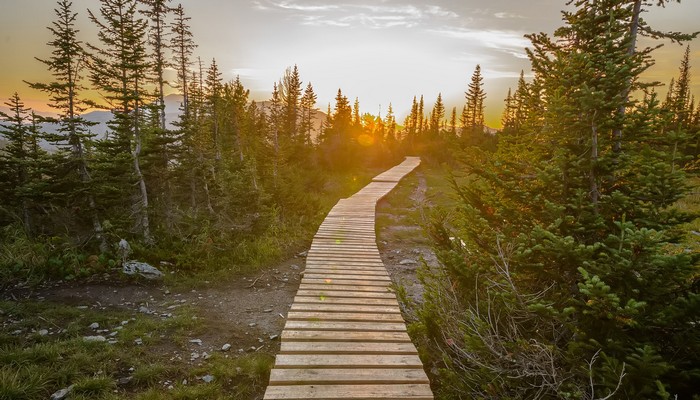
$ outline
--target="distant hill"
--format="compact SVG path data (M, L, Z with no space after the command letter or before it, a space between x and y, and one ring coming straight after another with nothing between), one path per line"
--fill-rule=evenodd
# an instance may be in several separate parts
M105 138L108 130L107 122L112 119L112 114L110 111L96 110L83 114L83 118L87 121L97 123L90 128L91 133L95 134L97 139L101 139ZM166 125L173 130L174 126L173 123L177 120L181 113L180 109L183 99L182 95L176 94L172 94L165 97ZM312 126L314 127L312 133L312 138L316 140L323 122L326 118L326 113L316 109L312 117ZM57 133L59 127L55 124L47 123L43 123L40 128L47 133ZM48 151L55 151L57 147L43 140L40 146ZM256 102L260 109L269 110L270 101ZM0 150L6 146L6 140L0 137ZM10 111L7 107L0 106L0 110L7 113ZM55 116L55 114L47 113L36 113L45 116Z

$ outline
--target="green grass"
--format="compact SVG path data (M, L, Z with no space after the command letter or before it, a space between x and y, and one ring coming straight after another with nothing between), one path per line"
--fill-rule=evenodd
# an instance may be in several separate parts
M696 176L690 178L688 183L691 187L690 193L675 203L675 207L681 211L693 214L698 217L691 221L678 227L683 234L683 239L679 246L677 246L677 250L687 252L694 254L700 254L700 229L700 177Z
M174 346L184 353L187 349L187 337L207 329L201 321L192 318L193 312L185 307L179 308L175 317L166 319L114 310L81 310L74 307L46 302L21 301L17 302L0 302L3 318L10 323L0 329L0 400L23 400L45 399L58 390L75 384L70 399L196 399L251 398L265 387L273 361L273 356L261 354L228 357L217 353L197 367L192 367L184 361L170 361L170 352ZM121 325L121 321L129 321L117 334L118 343L86 342L82 337L96 334L88 326L95 321L110 331ZM199 378L209 373L215 377L214 383L205 383ZM51 328L53 334L44 336L30 331ZM133 379L126 385L118 385L119 379L129 376ZM162 384L166 381L173 382L174 389L169 390ZM142 338L143 346L134 345L135 338ZM187 386L181 383L187 379Z

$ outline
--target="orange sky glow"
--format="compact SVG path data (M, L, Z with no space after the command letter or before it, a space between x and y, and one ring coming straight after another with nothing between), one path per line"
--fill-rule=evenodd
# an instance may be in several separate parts
M376 1L350 0L338 2L307 0L237 0L222 2L211 0L181 0L190 17L195 40L199 46L195 52L208 64L215 57L226 81L239 76L255 100L268 100L274 82L280 79L287 66L298 65L303 81L311 81L318 96L318 108L324 111L340 88L351 99L359 98L362 112L385 115L391 102L400 122L409 111L413 96L424 95L427 114L441 92L449 111L454 105L460 110L464 103L464 92L476 64L481 64L486 92L486 121L489 126L499 127L503 104L508 88L516 85L520 70L530 71L524 48L529 44L524 34L541 31L550 33L561 24L560 10L565 7L565 0L533 0L527 1L493 0L486 3L474 0L453 1L381 0ZM45 95L29 88L22 80L39 82L48 80L47 71L34 57L48 57L50 50L45 44L52 38L46 27L52 22L54 0L8 1L0 15L0 100L4 102L16 90L28 106L40 111L48 111ZM690 32L697 29L696 17L700 14L700 1L685 0L680 4L670 4L665 8L655 8L643 16L655 29ZM655 53L657 64L645 74L645 79L666 83L675 75L685 47L667 43ZM98 0L73 0L74 10L79 13L80 39L85 42L96 43L95 29L87 20L87 9L98 10ZM691 45L691 64L697 68L700 50L696 40ZM692 93L700 96L700 76L693 78Z

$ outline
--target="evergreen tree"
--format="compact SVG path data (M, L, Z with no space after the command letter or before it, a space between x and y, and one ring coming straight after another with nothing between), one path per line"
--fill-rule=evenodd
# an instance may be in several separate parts
M450 126L450 137L455 138L457 134L457 108L453 107L451 114L449 126Z
M298 139L297 136L299 132L298 127L301 118L300 105L302 93L302 83L297 65L286 70L281 82L278 86L282 103L284 118L282 134L289 146Z
M78 31L75 27L77 13L73 12L71 3L66 0L60 0L54 10L56 19L48 29L54 37L48 44L52 49L52 57L38 60L45 65L53 77L53 81L46 83L29 83L30 87L37 89L49 94L50 106L58 113L58 117L45 120L58 125L58 133L46 138L58 147L56 158L60 164L60 171L55 181L53 191L58 195L65 197L64 206L69 209L86 207L91 222L94 236L102 252L108 251L108 246L98 212L87 158L86 149L92 141L93 136L88 129L93 125L80 116L90 105L80 97L80 92L85 89L80 82L87 63L87 57L81 41L77 37Z
M108 107L113 110L113 118L109 123L112 135L102 148L104 163L111 163L122 169L120 173L108 165L108 168L122 176L128 174L126 165L131 164L131 173L138 190L131 206L136 219L136 225L147 245L154 242L150 226L148 191L141 167L141 155L145 139L142 131L145 119L144 106L152 98L147 90L148 74L151 69L146 48L146 38L147 22L138 17L137 0L102 0L98 16L88 9L90 19L99 29L98 36L101 46L88 45L93 50L92 59L91 81L96 88L101 91ZM110 185L113 177L109 175L103 177L103 184ZM128 186L117 191L128 192Z
M477 65L471 79L467 92L465 92L466 100L466 104L462 116L463 134L473 138L474 136L483 134L484 130L484 102L486 95L483 89L483 78L481 75L481 66Z
M218 164L222 159L221 121L223 104L222 100L223 84L222 77L215 59L214 58L206 74L204 96L205 101L204 104L208 129L210 129L214 158Z
M191 59L193 51L196 46L194 43L188 22L190 18L185 16L184 9L180 3L176 8L172 9L174 16L174 20L170 26L172 35L170 39L170 47L173 51L174 55L174 66L177 72L177 85L181 91L183 97L182 110L185 118L187 118L189 112L188 105L188 76L190 73L189 69L192 64Z
M445 108L442 99L441 93L439 93L435 104L432 111L430 121L430 131L433 136L437 136L440 132L441 126L445 117Z
M147 17L150 22L148 34L149 42L152 49L152 58L153 80L157 88L155 96L157 103L155 109L158 116L159 127L161 131L166 131L164 91L166 81L164 76L165 70L170 65L167 61L165 52L168 48L166 41L166 32L167 24L166 19L171 10L168 4L171 0L139 0L147 7L141 12Z
M673 168L670 145L659 146L665 118L654 95L634 102L621 95L631 81L634 89L642 87L637 77L652 63L647 50L629 55L630 22L634 17L634 8L615 0L575 1L576 10L564 13L566 25L556 31L554 39L545 34L530 35L532 49L528 50L535 76L524 102L528 114L515 140L500 140L497 153L473 158L469 163L472 178L467 186L457 186L464 207L448 221L438 219L431 232L438 245L437 251L444 269L431 272L440 278L429 280L422 322L440 353L439 360L454 371L442 376L446 393L469 393L474 397L545 398L655 397L692 396L693 382L700 373L700 338L692 326L697 318L697 260L686 254L671 254L665 249L677 225L686 218L670 207L684 192L683 175ZM617 127L624 133L624 146L615 149ZM618 111L621 105L628 108L623 119Z
M283 102L281 96L277 83L274 83L273 88L272 97L270 101L270 105L268 115L268 123L274 151L273 156L273 186L276 190L278 188L280 160L281 158L280 133L284 126Z
M10 109L10 114L0 111L0 134L7 140L7 145L0 157L0 165L3 171L3 203L17 211L20 216L24 230L28 235L32 235L34 230L31 199L32 195L30 188L35 178L32 173L32 143L36 143L36 132L33 132L28 123L30 119L30 109L26 108L16 91L5 104Z
M386 141L390 143L391 147L397 140L396 121L394 116L392 104L390 102L384 124L386 128Z
M302 118L299 126L299 130L304 139L304 141L307 147L312 144L312 134L314 130L313 123L313 115L316 108L317 96L310 81L307 85L301 100L301 112Z

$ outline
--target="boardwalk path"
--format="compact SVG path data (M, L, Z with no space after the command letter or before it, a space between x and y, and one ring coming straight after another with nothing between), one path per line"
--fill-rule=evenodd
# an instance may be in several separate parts
M377 202L394 188L402 178L418 166L421 159L408 156L403 163L375 177L372 182L350 198L340 200L321 225L308 252L305 273L289 313L282 336L281 349L276 361L264 399L434 399L416 349L407 334L395 295L389 288L391 282L376 246L375 229L375 207Z

